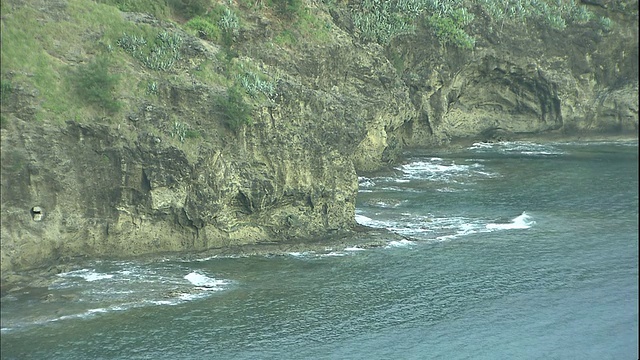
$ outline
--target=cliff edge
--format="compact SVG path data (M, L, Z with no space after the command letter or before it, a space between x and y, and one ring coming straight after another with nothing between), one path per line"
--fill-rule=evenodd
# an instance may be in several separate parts
M534 136L623 135L638 137L638 1L555 2L517 1L506 7L490 1L142 1L134 3L112 0L10 0L2 2L1 267L3 277L16 271L51 265L77 258L116 257L330 238L353 230L358 174L377 170L394 162L404 148L437 146L460 139L497 140Z

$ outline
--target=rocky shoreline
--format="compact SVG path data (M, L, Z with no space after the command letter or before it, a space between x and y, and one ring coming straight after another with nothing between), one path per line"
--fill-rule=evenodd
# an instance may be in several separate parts
M96 260L164 261L173 259L187 261L215 257L285 256L294 253L312 252L321 254L353 247L365 249L387 246L388 242L406 240L407 238L384 229L377 229L359 225L353 229L344 233L306 241L265 243L256 245L241 245L222 248L214 248L199 252L187 252L148 254L143 256L99 259L79 258L64 259L52 265L26 270L7 273L3 273L0 289L0 298L16 292L32 291L43 292L55 280L57 274L83 268L90 262Z
M192 260L215 257L285 256L294 253L303 253L307 252L322 253L353 247L364 249L382 247L393 241L412 240L404 236L392 232L385 229L373 228L361 225L357 225L351 229L337 234L309 240L288 241L254 244L248 244L214 248L196 252L179 252L148 254L134 257L104 258L78 258L59 259L52 265L26 270L13 272L3 272L0 288L0 298L16 292L31 291L46 293L46 288L54 281L57 274L83 268L88 262L101 259L106 260L126 260L165 261L169 259ZM603 141L618 142L638 141L638 137L629 135L584 134L571 136L547 134L543 136L522 136L517 138L512 138L508 141L555 142L599 142ZM453 150L466 148L479 140L456 140L440 147Z
M462 2L467 15L454 34L467 34L465 46L445 41L435 29L442 27L432 9L421 8L410 31L384 39L372 38L355 21L372 13L356 3L303 1L290 19L272 8L251 6L248 2L219 2L215 11L176 18L171 10L155 11L143 3L135 14L117 1L64 0L55 2L6 0L2 4L3 50L2 66L1 179L2 193L0 266L3 288L27 271L48 266L51 273L64 271L65 264L84 259L132 258L157 254L244 253L274 253L314 248L307 239L340 239L339 232L358 228L354 218L359 176L387 170L412 149L454 147L478 141L595 139L638 136L638 27L637 2L604 0L605 6L549 3L560 22L552 26L542 17L530 17L525 25L519 19L495 19L486 4ZM193 17L214 30L224 15L235 28L227 37L216 37L188 22ZM462 19L452 13L449 26ZM386 20L404 19L399 12Z

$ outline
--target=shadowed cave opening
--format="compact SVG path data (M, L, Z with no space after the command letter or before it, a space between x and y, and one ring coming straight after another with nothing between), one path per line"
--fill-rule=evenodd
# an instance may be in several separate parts
M44 217L44 209L39 206L35 206L31 208L30 213L34 221L41 221Z

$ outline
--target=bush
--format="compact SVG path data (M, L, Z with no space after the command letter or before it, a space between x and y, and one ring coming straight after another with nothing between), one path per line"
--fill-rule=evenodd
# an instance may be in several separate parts
M230 47L238 33L239 27L239 21L237 15L233 11L228 8L224 8L224 11L217 24L222 28L223 42L227 47Z
M169 132L170 137L178 139L182 143L184 143L186 139L190 139L199 138L201 135L199 131L193 129L187 124L181 122L175 121L172 128Z
M158 33L153 42L148 42L143 36L131 35L124 33L122 37L116 43L128 53L141 62L147 67L153 70L162 70L166 71L170 70L177 61L181 59L182 55L181 53L182 39L179 35L170 33L164 31Z
M604 31L607 32L611 31L613 27L613 22L610 18L606 17L600 17L598 21L599 24Z
M13 91L13 86L11 82L7 79L2 79L0 82L0 101L3 102L8 99L8 98Z
M492 18L496 22L502 26L506 22L516 26L524 22L532 20L540 25L547 26L556 30L564 30L570 24L584 24L593 19L594 15L586 6L577 4L575 0L507 0L503 1L489 0L479 0L478 3Z
M233 42L238 33L240 25L238 16L230 9L222 5L218 5L211 10L206 16L198 16L193 18L186 23L186 26L196 31L198 36L207 40L215 42L222 42L225 46L229 47Z
M285 29L277 35L274 39L277 44L291 46L295 45L297 42L297 38L295 34L290 30L289 29Z
M120 103L115 99L113 94L116 89L120 79L119 75L109 74L109 58L102 56L97 58L92 62L88 64L79 66L73 77L75 86L78 96L92 105L97 106L111 113L117 112L120 108Z
M272 0L275 6L275 9L277 13L287 19L294 19L298 17L303 10L304 6L302 0Z
M437 15L432 15L427 20L428 25L433 29L436 36L441 44L444 45L448 43L461 48L468 49L473 49L475 43L475 39L466 33L461 27L461 23L456 22L455 17L441 17Z
M240 85L251 98L256 98L259 94L263 94L268 98L272 98L275 93L275 87L274 83L268 80L265 76L261 76L251 70L247 70L242 73L236 75L236 79Z
M546 24L550 26L552 28L558 30L564 30L566 27L566 22L563 17L559 14L549 14L545 19Z
M352 17L355 27L359 29L362 39L366 41L374 41L383 44L388 44L393 37L414 32L415 27L412 21L417 14L406 12L406 6L399 6L398 1L384 1L364 0L360 8L353 8L352 13Z
M168 0L169 6L179 15L189 19L199 15L204 15L208 11L211 6L211 0Z
M216 42L220 39L221 35L221 31L219 27L215 24L210 22L208 19L199 16L193 18L186 23L185 26L196 31L197 36L203 39Z
M147 83L146 92L146 94L153 95L157 95L158 93L158 86L157 82L153 81Z
M384 45L388 44L392 38L400 35L413 33L416 19L423 16L426 18L426 26L432 29L442 44L450 44L467 49L472 49L475 45L475 39L463 30L474 20L474 14L468 11L465 5L474 7L478 13L482 12L488 15L494 23L499 24L501 30L505 23L515 27L532 20L538 24L558 30L564 30L570 24L584 24L594 19L594 15L586 6L577 4L576 0L480 0L476 1L450 0L361 0L350 2L351 16L354 25L359 31L361 38L366 41L374 41ZM612 24L608 20L598 22L604 31L610 31Z
M185 133L185 137L188 139L192 139L199 138L202 136L200 132L198 130L188 129L187 129Z
M586 23L592 19L594 15L588 10L586 6L582 5L583 6L577 6L573 8L569 15L571 20L576 23L581 24L582 24Z
M226 96L221 96L216 99L216 104L222 111L225 124L234 131L245 125L249 125L252 123L251 112L251 107L244 99L243 95L244 91L239 86L235 85L227 89L227 93Z

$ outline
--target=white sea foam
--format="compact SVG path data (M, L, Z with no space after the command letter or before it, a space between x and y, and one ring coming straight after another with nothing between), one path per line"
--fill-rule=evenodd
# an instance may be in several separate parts
M302 252L288 252L287 255L288 255L295 258L304 259L315 256L316 255L315 251L304 251Z
M399 169L406 175L410 177L416 176L421 177L425 177L422 175L431 175L439 173L452 173L463 172L468 171L469 167L468 165L458 165L452 162L451 164L445 164L441 163L441 160L430 160L433 162L418 161L403 165Z
M511 154L515 153L530 156L553 156L564 155L563 151L558 149L551 144L543 144L520 141L516 141L512 142L482 143L475 143L467 149L471 150L475 150L479 152L490 151L496 151L505 154Z
M108 309L102 308L98 308L94 309L91 309L87 310L87 314L104 313L108 312Z
M437 242L441 242L448 241L452 240L464 235L463 233L454 233L456 234L445 235L436 237L435 239Z
M476 177L487 178L495 175L484 170L484 165L477 162L471 162L475 160L464 160L469 163L462 164L458 164L453 161L435 157L429 159L416 161L405 164L396 169L403 172L403 177L395 180L397 182L407 182L415 179L422 180L436 181L450 183L462 183L467 179Z
M395 208L401 205L401 204L406 201L400 201L392 199L388 199L387 201L382 200L378 200L374 201L375 200L367 201L366 203L367 205L372 207L387 208Z
M370 218L363 215L356 214L355 217L355 219L358 224L371 226L372 223L374 223L373 219Z
M456 238L473 234L498 230L515 229L525 229L530 227L535 224L530 215L525 212L508 223L488 223L485 219L461 217L439 217L431 215L422 216L418 216L408 213L402 213L401 216L393 220L376 220L360 215L358 222L365 225L378 228L384 228L395 233L415 239L427 241L448 241Z
M206 297L208 295L205 293L182 293L177 297L182 301L191 301Z
M110 274L97 273L94 269L80 269L82 270L77 270L64 273L58 274L59 277L77 277L82 278L86 281L91 282L104 279L108 279L113 278L114 275Z
M227 281L215 279L199 273L194 271L184 276L184 278L197 287L208 290L220 290L222 286L228 284Z
M55 322L64 320L77 319L85 319L95 317L96 315L119 311L125 311L133 308L137 308L147 306L154 303L154 301L143 301L141 302L131 302L114 305L106 307L88 309L82 312L77 313L73 314L65 315L55 318L44 321L47 322Z
M457 221L455 221L449 225L447 230L451 230L456 231L453 233L436 237L436 241L446 241L454 239L459 237L468 235L476 233L482 231L482 224L480 220L476 220L472 221L469 219L457 218L453 218Z
M468 147L469 150L484 149L490 149L494 146L493 145L492 143L480 142L475 142L477 143L473 143L472 146Z
M490 223L486 225L486 229L493 230L499 230L520 229L526 229L530 227L536 223L533 221L531 216L523 212L522 214L515 218L509 223Z
M440 188L436 189L436 191L446 193L451 193L455 192L468 191L467 189L457 189L449 187L443 187L445 188Z
M638 140L580 140L578 141L570 141L554 142L551 144L558 145L585 146L602 145L615 145L636 147L639 145Z
M536 155L551 156L558 155L557 153L545 151L522 151L521 154L526 155Z
M59 316L61 317L54 318L47 321L50 322L55 322L64 320L75 319L81 319L90 318L95 316L98 314L105 313L109 312L109 309L105 308L97 308L93 309L89 309L83 312L74 314Z
M154 305L175 305L179 304L175 301L167 300L157 300L149 302Z
M357 247L358 246L354 246L352 247L348 247L343 250L345 251L364 251L365 249Z
M320 256L327 257L338 257L344 256L348 255L342 252L337 252L333 251L322 255Z
M484 228L484 223L478 221L460 217L436 217L431 215L423 216L418 216L408 213L403 213L401 218L393 220L374 220L369 218L361 219L361 224L378 228L383 228L401 235L407 236L424 240L428 240L432 234L438 234L451 235L452 232L457 236L468 234L480 228Z
M392 248L405 247L409 247L415 245L415 242L409 240L403 239L402 240L396 241L395 240L388 243L385 247L386 248Z
M218 257L215 255L207 257L195 259L194 261L200 262L204 262L214 259L215 259Z
M210 296L218 290L225 290L229 281L215 279L200 271L194 271L184 276L176 274L176 271L183 271L183 266L168 262L162 263L155 262L148 264L123 264L103 261L103 263L95 262L94 266L59 274L55 283L47 289L56 296L58 290L65 289L65 293L54 297L68 300L68 304L59 311L63 313L29 321L17 327L10 324L4 328L19 328L23 326L39 325L52 322L87 319L105 315L112 312L126 311L134 308L164 305L175 305L185 302Z
M374 186L375 186L375 182L371 179L366 177L358 177L359 188L370 188Z

